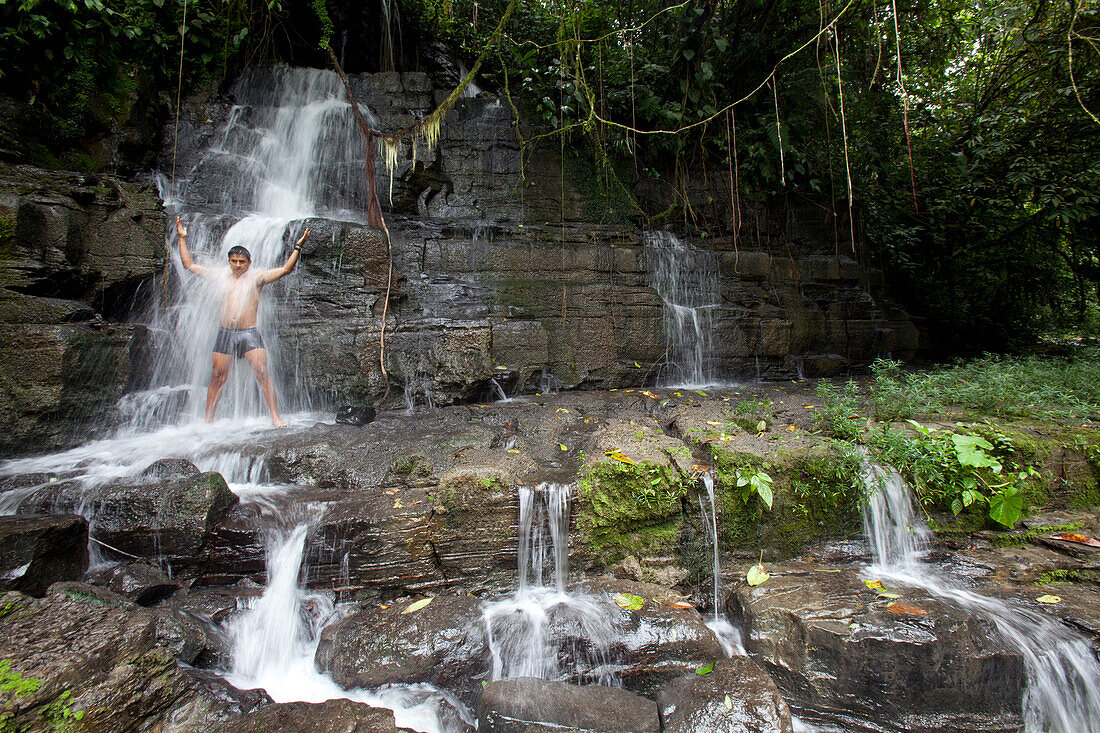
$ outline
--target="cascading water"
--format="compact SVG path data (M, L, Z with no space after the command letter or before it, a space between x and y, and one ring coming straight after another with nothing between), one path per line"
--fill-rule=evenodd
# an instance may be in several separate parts
M719 303L718 270L717 261L713 253L685 246L673 233L658 231L644 234L649 283L663 300L663 320L669 371L662 376L666 387L700 388L716 384L713 347L711 339L716 309Z
M238 103L191 168L172 183L160 178L161 192L170 210L182 217L188 229L187 244L197 262L214 268L219 276L202 280L181 267L173 225L167 239L172 265L182 285L173 304L158 303L150 317L150 333L161 336L153 361L149 394L169 400L182 381L190 393L192 415L201 412L210 375L210 353L218 323L218 308L228 276L225 257L230 247L240 244L251 252L253 271L282 266L307 218L320 216L359 221L356 202L363 199L363 166L359 134L338 76L330 72L286 68L251 72L242 76L231 93ZM293 388L281 390L280 401L299 408L308 408L309 374L284 374L285 355L276 325L295 286L293 274L287 280L268 286L260 300L259 326L269 357L269 369L276 382ZM218 413L236 418L267 414L249 367L237 360L223 391ZM133 411L132 424L147 428L149 416L158 410ZM361 109L368 120L374 119L369 110ZM170 413L170 405L159 411Z
M863 472L868 492L863 524L871 542L873 564L868 570L877 577L922 588L939 597L992 621L1006 642L1021 653L1029 677L1022 707L1026 733L1081 733L1100 730L1100 665L1085 638L1042 615L958 588L947 579L934 574L921 561L930 534L927 527L914 510L911 491L897 472L869 464Z
M315 671L314 658L322 628L338 615L327 595L306 592L299 583L306 542L311 523L308 519L287 530L271 530L267 538L268 585L260 599L249 609L231 621L229 630L233 641L233 666L226 679L241 689L261 687L277 702L315 702L343 698L393 710L397 726L427 733L446 733L459 725L447 725L440 713L445 708L453 710L466 725L473 725L474 719L456 698L429 685L389 685L375 691L342 689L327 676ZM322 508L310 506L315 519Z
M704 505L702 497L699 498L701 516L712 552L712 572L714 616L707 624L718 640L727 656L745 656L741 631L731 623L721 609L719 552L717 526L717 515L713 474L706 472L700 475L700 480L707 493L709 508Z
M518 589L513 596L484 605L483 616L491 658L491 679L533 677L544 679L587 681L608 685L617 682L606 663L612 636L606 608L599 599L566 592L567 575L569 504L572 485L545 483L537 487L519 487L520 514L518 558ZM568 640L583 640L583 648L573 647L577 669L561 669L561 647ZM545 585L552 571L553 586ZM554 634L565 630L564 638Z

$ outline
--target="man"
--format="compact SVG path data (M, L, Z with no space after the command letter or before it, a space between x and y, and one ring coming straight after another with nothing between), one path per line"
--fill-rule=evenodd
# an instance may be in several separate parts
M311 232L307 227L296 243L285 264L279 268L250 273L251 255L243 246L233 246L228 253L229 272L197 265L193 260L185 243L187 231L177 216L177 229L181 262L186 269L202 278L213 279L224 278L224 290L221 303L220 326L214 345L212 359L213 369L207 395L205 421L212 422L220 393L227 379L233 357L243 357L250 365L269 408L274 425L280 427L287 425L278 412L275 390L267 369L267 353L257 327L257 316L260 292L264 286L292 273L299 258L302 246Z

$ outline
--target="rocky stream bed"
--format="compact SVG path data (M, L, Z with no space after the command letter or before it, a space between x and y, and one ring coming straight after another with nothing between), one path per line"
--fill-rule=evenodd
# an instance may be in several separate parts
M506 402L384 412L367 425L333 424L300 413L286 431L226 421L106 439L60 455L10 460L0 470L0 561L6 595L0 601L0 650L4 724L14 730L176 731L239 730L385 731L394 729L512 731L790 731L796 729L879 731L1010 731L1025 728L1031 663L993 618L936 588L877 571L861 520L862 494L836 444L815 432L814 412L823 406L805 382L704 390L622 390L533 395ZM994 425L1036 469L1030 497L1043 500L1014 529L993 531L948 516L931 516L938 534L922 563L962 588L1073 632L1095 660L1100 623L1100 549L1053 535L1098 536L1097 467L1089 429L1050 422ZM293 613L265 623L289 626L310 656L311 673L398 714L357 701L288 702L261 689L239 690L243 628L270 604L278 583L289 583ZM520 500L549 486L567 486L567 598L540 603L551 674L532 678L500 625L523 617L521 585L550 595L551 549L527 562L516 550L527 531ZM768 470L775 489L770 510L743 499L737 471L748 465ZM706 527L703 472L714 477L720 580L716 599ZM296 531L299 554L281 581L274 567ZM521 581L516 568L546 562L544 583ZM751 587L744 575L762 557L768 581ZM716 634L713 621L723 614L740 634Z

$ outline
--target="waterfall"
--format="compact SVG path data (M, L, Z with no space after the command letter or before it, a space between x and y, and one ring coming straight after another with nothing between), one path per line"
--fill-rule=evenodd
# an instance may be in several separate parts
M466 724L473 725L473 718L456 698L429 685L389 685L374 691L358 689L346 690L335 684L329 676L317 672L314 659L322 628L338 616L328 596L306 591L300 584L305 548L311 521L302 521L288 531L272 529L268 536L268 584L262 596L250 608L230 622L233 664L227 680L240 689L261 687L277 702L303 701L316 703L332 699L343 698L393 710L397 726L430 733L451 733L438 714L444 705L455 709ZM315 522L320 507L310 507Z
M909 488L897 472L883 467L869 466L864 471L868 494L863 522L870 539L873 561L869 571L877 577L920 588L994 622L1006 643L1021 653L1029 677L1022 707L1026 733L1077 733L1100 730L1100 665L1085 638L1043 615L956 587L950 580L933 573L921 560L930 532L915 511Z
M604 599L567 593L569 501L573 485L544 483L536 487L519 487L519 537L517 555L517 591L511 596L485 604L482 619L487 633L492 679L527 677L558 680L593 681L607 685L617 682L607 663L612 632ZM562 648L567 646L574 658L575 668L562 669Z
M742 635L739 628L733 625L721 609L719 549L718 545L717 514L713 473L705 472L699 478L706 491L710 510L704 505L701 495L699 499L701 516L711 550L714 616L706 625L714 634L728 657L745 655Z
M202 413L211 370L211 350L218 325L218 309L228 277L227 252L234 245L244 246L251 253L253 272L283 265L307 218L320 217L358 221L364 190L360 137L338 76L328 71L280 68L245 73L230 93L237 102L222 125L174 182L160 178L161 193L170 211L180 215L188 229L187 244L196 262L215 270L216 277L202 279L185 270L179 260L174 221L170 224L166 239L174 272L183 285L169 303L158 298L147 324L154 344L148 393L130 396L121 411L133 429L149 429L151 420L173 418L180 410L173 400L174 391L186 389L193 417ZM282 345L278 325L298 284L294 275L263 289L257 323L269 356L269 371L277 385L291 387L279 391L280 406L308 410L309 374L287 373L289 353ZM223 391L218 413L235 419L268 414L249 366L237 358Z
M687 388L713 386L717 380L715 372L715 358L711 335L714 329L715 313L720 301L717 260L713 253L686 246L673 234L662 230L644 234L648 280L662 300L663 324L667 347L668 372L662 375L665 386Z

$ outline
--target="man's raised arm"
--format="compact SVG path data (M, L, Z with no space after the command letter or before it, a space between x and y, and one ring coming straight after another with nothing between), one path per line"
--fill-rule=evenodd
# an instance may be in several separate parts
M284 266L264 271L259 278L261 284L271 283L291 273L294 269L300 257L302 246L309 236L310 231L307 226L296 243Z
M179 216L176 221L180 255L183 266L191 272L201 277L210 277L211 271L207 268L199 265L194 262L186 245L185 238L187 234L187 230L183 225Z

